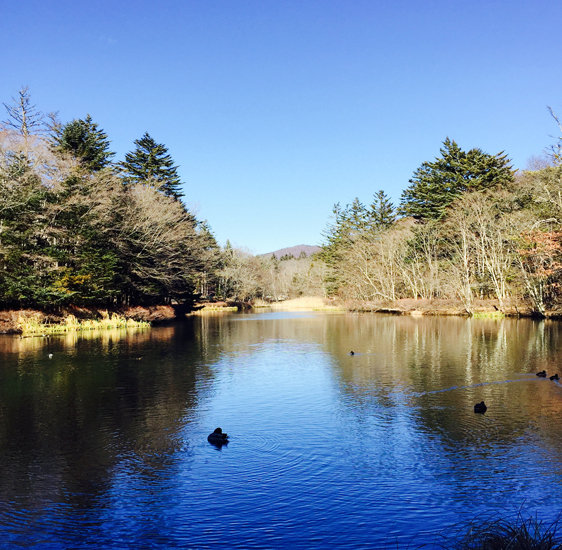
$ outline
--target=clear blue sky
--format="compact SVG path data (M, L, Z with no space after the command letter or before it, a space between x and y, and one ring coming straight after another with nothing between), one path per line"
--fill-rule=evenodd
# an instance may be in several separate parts
M8 103L22 85L28 85L34 102L43 111L58 111L63 122L89 114L107 133L120 160L145 131L169 149L185 185L186 203L208 221L221 244L227 239L258 254L297 244L319 244L334 202L350 203L356 196L368 204L377 190L382 189L397 203L412 174L422 162L437 157L442 142L448 135L464 149L479 147L492 154L505 150L519 169L551 143L558 130L545 107L549 105L562 116L562 2L558 0L369 0L114 0L79 1L2 0L0 102Z

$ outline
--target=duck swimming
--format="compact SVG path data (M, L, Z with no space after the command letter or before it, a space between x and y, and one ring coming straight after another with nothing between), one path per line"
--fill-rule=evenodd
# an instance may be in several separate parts
M355 355L355 352L354 351L350 351L350 355L353 355L351 356Z
M483 400L482 402L475 404L474 408L474 412L477 413L485 413L487 409L487 407L484 402Z
M222 432L222 428L216 428L207 438L209 442L215 445L223 445L228 443L228 434Z
M544 369L543 371L536 373L536 376L545 378L547 375L546 371Z
M558 374L556 373L555 375L551 376L550 375L550 380L558 380L560 379Z

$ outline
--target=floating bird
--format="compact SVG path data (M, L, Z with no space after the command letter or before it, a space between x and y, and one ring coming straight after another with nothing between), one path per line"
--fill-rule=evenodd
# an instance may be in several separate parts
M536 376L544 378L548 375L547 374L545 370L542 371L537 373L536 372Z
M222 432L222 428L217 428L207 437L208 441L214 445L220 446L228 443L228 434Z
M560 379L558 374L556 373L555 375L551 376L550 375L550 380L558 380Z
M487 407L484 402L483 400L482 402L478 403L474 406L474 412L477 413L485 413L487 409Z
M49 353L48 356L50 359L54 356L53 355L52 353Z
M355 355L355 352L354 351L350 351L350 355L353 355L351 356Z

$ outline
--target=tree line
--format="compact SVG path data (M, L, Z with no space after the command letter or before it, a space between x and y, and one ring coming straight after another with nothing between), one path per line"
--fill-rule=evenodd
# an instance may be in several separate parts
M7 115L0 125L0 308L56 308L70 305L112 307L192 302L200 298L248 301L256 299L275 300L318 293L314 285L323 285L323 264L305 257L280 259L254 255L227 242L225 247L219 247L207 222L199 219L184 205L181 179L166 146L157 142L147 132L134 142L134 148L120 161L115 161L109 138L90 115L62 124L56 114L44 114L32 104L28 88L23 87L11 103L3 103Z
M399 206L395 208L381 190L375 196L375 201L368 208L357 199L345 208L336 205L326 231L321 256L327 267L328 293L345 299L394 301L402 298L449 299L461 301L468 313L474 312L475 300L494 298L500 310L523 303L539 315L560 305L562 296L562 137L543 157L533 159L528 170L515 171L504 152L492 156L477 148L465 151L453 140L446 138L436 160L423 163L414 173L402 195Z
M4 104L7 116L0 128L0 306L5 307L51 307L70 305L110 306L182 302L192 299L201 283L202 274L215 272L220 250L206 222L197 219L182 202L181 181L167 148L145 133L121 162L114 162L107 134L88 116L62 124L55 115L43 115L31 102L28 88L22 88L10 104Z
M558 306L562 300L562 137L542 157L533 159L527 170L515 171L505 152L492 155L477 148L466 151L447 137L437 157L416 169L396 208L383 191L376 191L370 204L365 205L357 198L349 205L336 204L323 234L322 250L311 257L259 257L228 243L220 248L207 222L199 219L183 204L183 185L168 149L145 132L121 161L115 161L109 138L90 115L62 124L56 114L43 114L32 105L28 89L23 87L5 108L6 117L0 126L0 307L110 306L187 303L201 297L241 301L260 299L272 301L303 296L334 296L345 300L394 301L402 298L451 299L459 301L472 313L476 299L495 298L500 309L523 302L539 315ZM562 132L560 120L550 111Z
M216 289L217 295L239 301L248 301L259 299L266 301L276 301L308 296L326 296L325 286L326 266L317 253L308 258L304 252L297 258L287 255L279 259L274 255L269 257L265 255L256 256L243 249L233 247L228 240L221 256L220 268L217 272L217 278Z
M460 302L468 313L474 312L478 299L495 299L499 310L524 306L540 316L562 304L562 137L542 157L532 159L527 170L516 171L504 151L493 155L476 148L465 151L453 140L446 138L436 159L422 163L414 172L396 208L382 190L375 192L371 204L365 205L357 198L348 205L335 204L329 222L324 231L321 251L311 257L288 262L256 256L226 246L219 275L219 293L243 300L290 298L301 296L322 296L354 301L393 302L400 299L444 299ZM559 126L561 121L551 112Z

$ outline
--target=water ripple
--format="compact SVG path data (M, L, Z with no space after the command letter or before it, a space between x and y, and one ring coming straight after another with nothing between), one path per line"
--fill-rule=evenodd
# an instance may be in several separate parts
M522 379L511 379L507 380L495 381L483 382L469 385L455 386L450 387L437 390L432 390L421 392L411 392L409 396L416 397L420 397L426 395L442 393L458 390L464 390L473 388L497 385L514 383L521 382L544 382L544 379L534 378L526 378Z

